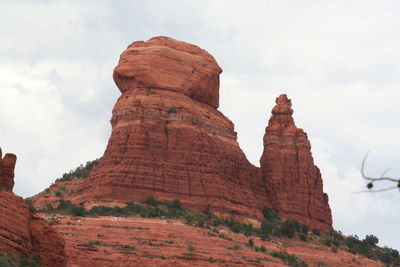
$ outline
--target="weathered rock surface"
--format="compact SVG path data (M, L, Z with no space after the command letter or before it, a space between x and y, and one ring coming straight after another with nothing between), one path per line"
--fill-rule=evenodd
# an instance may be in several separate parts
M64 241L46 222L36 215L31 213L27 205L22 198L15 195L12 192L14 181L7 180L8 187L5 187L6 190L0 190L0 252L3 252L15 255L33 255L38 254L41 258L41 263L47 266L65 266ZM15 155L8 153L2 163L2 174L1 178L8 177L6 178L14 177L14 169L16 161Z
M294 219L317 228L326 229L326 227L332 225L332 219L327 194L323 194L323 185L319 169L314 165L311 153L311 146L306 133L301 129L297 128L292 117L293 111L291 107L291 101L284 93L276 99L276 105L272 111L272 116L266 129L264 137L264 151L260 160L263 177L266 185L266 190L273 208L278 210L281 217L285 218Z
M67 183L68 191L64 198L87 207L102 204L118 205L130 201L142 201L150 196L169 201L178 198L188 208L203 209L209 207L214 211L231 216L262 220L261 207L272 206L285 218L295 219L314 228L330 231L332 223L328 200L322 189L322 181L318 170L314 165L310 150L310 144L305 133L294 125L290 101L283 96L279 97L264 138L264 153L261 159L261 169L250 164L237 142L233 123L218 110L219 80L220 68L212 56L196 46L165 37L155 37L146 42L134 42L122 53L119 63L114 72L114 79L122 94L115 105L111 121L112 133L106 150L100 162L87 179ZM44 193L35 197L35 205L43 206L54 196Z
M219 75L222 71L213 57L206 51L194 45L179 41L166 37L156 37L145 42L141 41L132 43L121 55L119 63L114 72L114 80L121 91L123 93L132 89L142 88L153 89L162 89L174 91L182 93L200 102L205 103L217 108L219 104Z
M11 193L14 186L14 172L16 161L16 155L9 153L6 154L4 158L2 158L2 151L0 147L0 190L3 190Z

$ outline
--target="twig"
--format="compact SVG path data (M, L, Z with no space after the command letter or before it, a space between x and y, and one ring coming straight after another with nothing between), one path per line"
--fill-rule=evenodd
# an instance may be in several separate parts
M386 174L390 169L385 170L379 178L369 177L365 175L364 170L366 160L368 156L369 152L367 152L362 162L361 167L361 174L363 178L371 182L367 184L367 186L368 190L361 191L355 193L370 192L380 192L385 191L392 190L397 188L400 189L400 179L397 179L389 177L385 177ZM371 189L373 186L373 182L375 182L376 181L389 181L397 183L397 186L387 188L376 190L371 190Z

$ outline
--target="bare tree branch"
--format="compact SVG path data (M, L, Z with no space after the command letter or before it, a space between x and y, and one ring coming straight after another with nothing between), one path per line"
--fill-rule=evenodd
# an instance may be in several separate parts
M369 177L365 175L364 170L366 160L368 156L369 152L367 152L362 162L361 167L361 174L363 178L369 181L370 181L367 185L368 190L357 192L355 193L370 192L379 192L391 190L396 189L396 188L400 189L400 179L397 179L389 177L385 177L386 174L390 169L385 170L382 174L381 177ZM397 186L387 188L376 190L371 190L373 186L373 182L375 182L376 181L389 181L397 183Z
M380 192L392 190L398 188L398 186L395 186L387 188L376 190L371 190L373 189L364 190L355 192L353 193L358 193L373 192Z

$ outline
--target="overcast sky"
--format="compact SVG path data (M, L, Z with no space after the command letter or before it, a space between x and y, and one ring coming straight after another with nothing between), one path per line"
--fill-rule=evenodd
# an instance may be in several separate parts
M315 163L320 167L324 182L324 189L329 195L335 229L364 238L366 234L375 234L380 240L380 244L400 249L398 226L400 219L400 193L396 190L383 193L352 193L364 189L365 183L360 175L360 165L365 152L370 151L365 171L372 176L378 176L387 168L392 168L388 175L396 178L400 176L400 34L400 1L353 0L335 1L312 0L284 1L183 1L4 1L0 2L0 144L4 153L11 152L18 155L14 192L24 197L30 196L44 189L65 172L87 161L100 157L104 151L111 132L110 120L112 107L120 94L112 79L112 73L121 53L131 42L161 35L196 44L210 52L222 68L220 92L220 110L234 122L240 145L251 162L258 166L263 147L262 139L276 96L284 92L292 99L295 123L309 134Z

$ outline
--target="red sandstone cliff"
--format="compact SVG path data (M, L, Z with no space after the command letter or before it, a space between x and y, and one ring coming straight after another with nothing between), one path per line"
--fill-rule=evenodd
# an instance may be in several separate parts
M263 189L255 186L259 170L250 164L237 143L233 123L215 108L218 104L220 68L212 56L196 46L164 37L158 37L145 42L135 42L122 54L118 65L115 69L114 78L122 93L113 110L113 115L111 120L112 132L107 148L99 165L73 194L72 200L79 203L110 201L116 202L141 201L152 195L159 199L170 200L178 198L188 207L204 209L208 206L217 211L242 215L249 217L262 217L258 207L267 202Z
M0 179L3 189L0 188L0 252L3 252L15 255L33 255L38 254L41 258L41 263L47 266L65 266L64 241L46 222L39 217L29 211L28 207L22 198L17 196L12 193L14 182L14 169L17 157L13 154L6 154L5 159L0 158Z
M320 174L313 162L310 151L310 144L305 133L294 125L290 101L284 96L279 97L264 138L264 153L261 159L261 169L251 165L237 143L233 123L216 109L219 105L219 76L221 69L210 54L196 46L166 37L155 37L146 42L134 42L122 53L114 74L114 79L122 94L115 105L111 121L112 133L102 160L87 179L67 183L69 192L64 198L87 206L107 203L116 205L131 201L142 201L151 195L162 200L180 199L186 207L200 209L210 207L213 211L255 219L262 219L261 208L269 205L277 210L283 218L295 219L314 228L330 231L332 222L327 196L323 194ZM42 205L49 201L45 192L34 199L35 205Z

